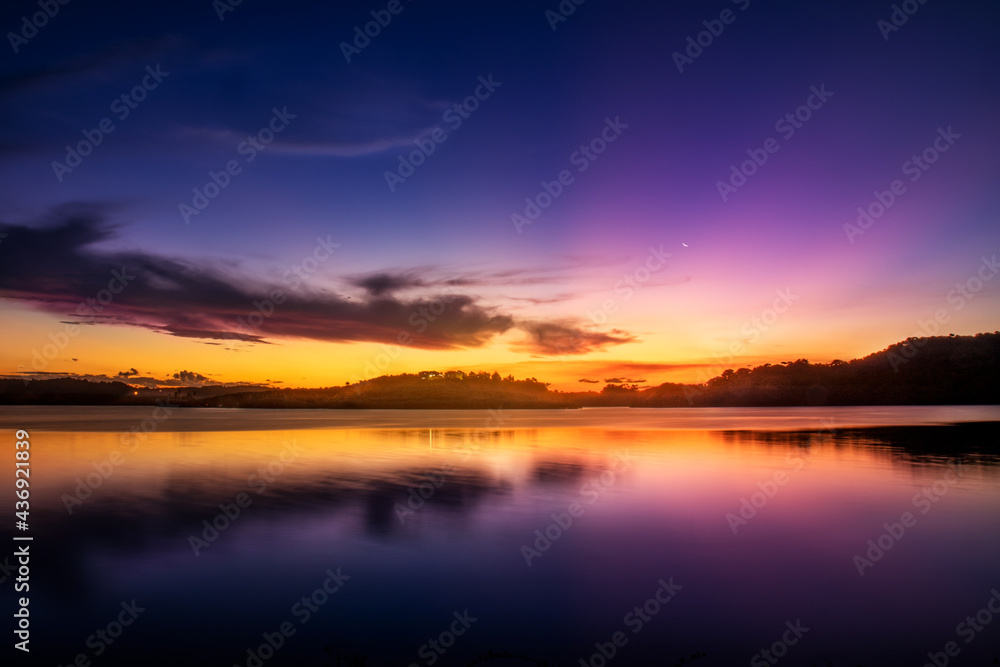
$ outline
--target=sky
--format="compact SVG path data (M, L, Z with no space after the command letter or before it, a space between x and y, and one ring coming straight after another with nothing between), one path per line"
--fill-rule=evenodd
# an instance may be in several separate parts
M17 0L0 8L0 291L0 375L23 377L63 375L169 385L243 382L292 387L327 387L383 374L458 369L536 377L566 391L594 387L579 380L702 381L727 369L804 358L817 362L860 357L914 335L971 334L1000 329L1000 280L992 281L1000 248L999 5L989 2L635 2L307 2L41 3Z

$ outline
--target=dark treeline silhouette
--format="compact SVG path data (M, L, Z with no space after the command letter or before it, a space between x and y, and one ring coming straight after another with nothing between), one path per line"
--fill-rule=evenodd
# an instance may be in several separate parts
M568 408L604 406L652 407L681 407L862 405L1000 404L1000 332L963 336L911 338L860 359L814 364L804 359L749 368L729 369L704 384L663 384L643 389L635 382L608 383L600 392L550 392L548 384L533 378L519 380L493 372L432 371L379 377L348 385L313 389L263 389L259 387L213 387L210 393L191 388L165 390L157 397L120 382L92 382L70 379L36 380L0 380L0 404L151 404L164 398L183 407L480 409L485 408Z
M377 377L350 385L317 389L287 389L249 394L243 393L217 397L200 404L224 407L272 408L437 409L541 408L577 407L566 403L563 394L548 391L548 384L533 378L517 381L511 376L502 379L498 373L465 373L461 371L424 371L419 373Z
M133 388L127 384L118 381L106 382L98 382L69 378L56 378L40 380L0 379L0 404L67 405L102 405L117 404L134 392Z
M1000 366L1000 333L969 336L912 338L860 359L845 362L837 360L827 364L812 364L803 359L776 365L767 364L751 369L727 370L700 387L664 385L638 393L642 398L632 405L759 406L986 404L1000 404L1000 385L997 381L997 371Z

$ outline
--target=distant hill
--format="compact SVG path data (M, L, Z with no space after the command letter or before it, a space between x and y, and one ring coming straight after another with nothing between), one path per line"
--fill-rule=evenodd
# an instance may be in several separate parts
M379 377L349 386L318 389L287 389L249 394L242 393L219 397L206 403L221 407L274 408L436 409L543 408L579 407L567 403L564 394L549 392L546 384L533 379L516 380L509 376L502 380L498 374L466 374L459 371L445 373L430 372Z
M608 384L599 392L554 392L537 379L516 380L499 374L425 371L420 373L378 377L352 385L313 389L270 389L258 387L212 387L210 391L180 390L170 393L171 403L186 407L400 409L574 408L598 406L663 407L985 404L1000 404L1000 332L963 336L911 338L860 359L816 365L804 360L729 370L701 385L668 383L641 389L635 384ZM121 382L88 382L84 380L61 379L36 381L0 380L0 404L153 404L154 397L133 394L133 388Z
M133 387L121 382L92 382L85 380L66 378L41 380L0 379L0 404L72 405L104 405L117 403L133 392Z
M1000 384L997 373L1000 368L1000 333L971 336L912 338L860 359L845 362L836 360L828 364L811 364L806 360L725 371L702 386L680 385L663 385L635 393L635 401L630 405L659 406L754 406L1000 404Z

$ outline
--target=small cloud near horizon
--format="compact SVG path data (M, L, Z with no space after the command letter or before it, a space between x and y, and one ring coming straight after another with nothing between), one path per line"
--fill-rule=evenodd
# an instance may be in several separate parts
M70 372L46 371L22 371L10 374L0 375L0 379L37 380L68 379L84 380L92 382L121 382L130 386L143 388L198 387L251 387L268 386L280 383L280 381L267 381L267 385L257 382L238 381L232 382L219 382L199 373L188 371L182 371L163 378L134 375L130 373L136 369L130 369L119 373L113 376L105 374L86 374Z

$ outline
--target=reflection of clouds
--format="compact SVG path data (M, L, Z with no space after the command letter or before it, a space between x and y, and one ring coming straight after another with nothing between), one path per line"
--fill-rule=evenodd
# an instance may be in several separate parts
M536 464L532 473L532 479L537 482L542 483L563 483L565 484L580 481L588 470L587 466L575 462L543 461Z
M402 528L394 509L396 503L407 501L409 489L418 486L430 476L441 476L440 465L366 475L348 475L327 470L317 471L311 478L277 479L259 494L248 486L225 482L222 489L207 476L191 477L178 470L169 475L157 495L96 494L67 515L62 503L46 502L44 508L35 512L33 530L43 538L47 548L32 558L45 579L64 595L75 599L93 591L87 564L89 554L112 551L138 556L165 550L191 553L186 540L192 534L200 537L204 522L220 513L219 503L232 503L238 493L245 492L253 501L220 537L218 544L239 539L227 534L242 521L280 518L283 524L311 515L361 510L368 537L388 539ZM452 518L465 515L490 495L509 494L512 485L501 480L492 480L480 470L459 468L448 472L443 483L425 503L422 512L448 511Z
M474 470L454 470L443 472L440 467L426 469L412 469L399 473L392 481L382 480L376 483L362 496L365 509L366 526L372 534L385 537L402 527L396 512L397 504L405 505L410 497L410 489L419 489L421 484L430 483L434 486L433 492L426 498L421 497L424 503L416 514L445 510L459 516L466 514L490 494L504 494L509 492L509 485L499 482L492 482L481 472ZM439 479L440 486L434 485L430 478Z

